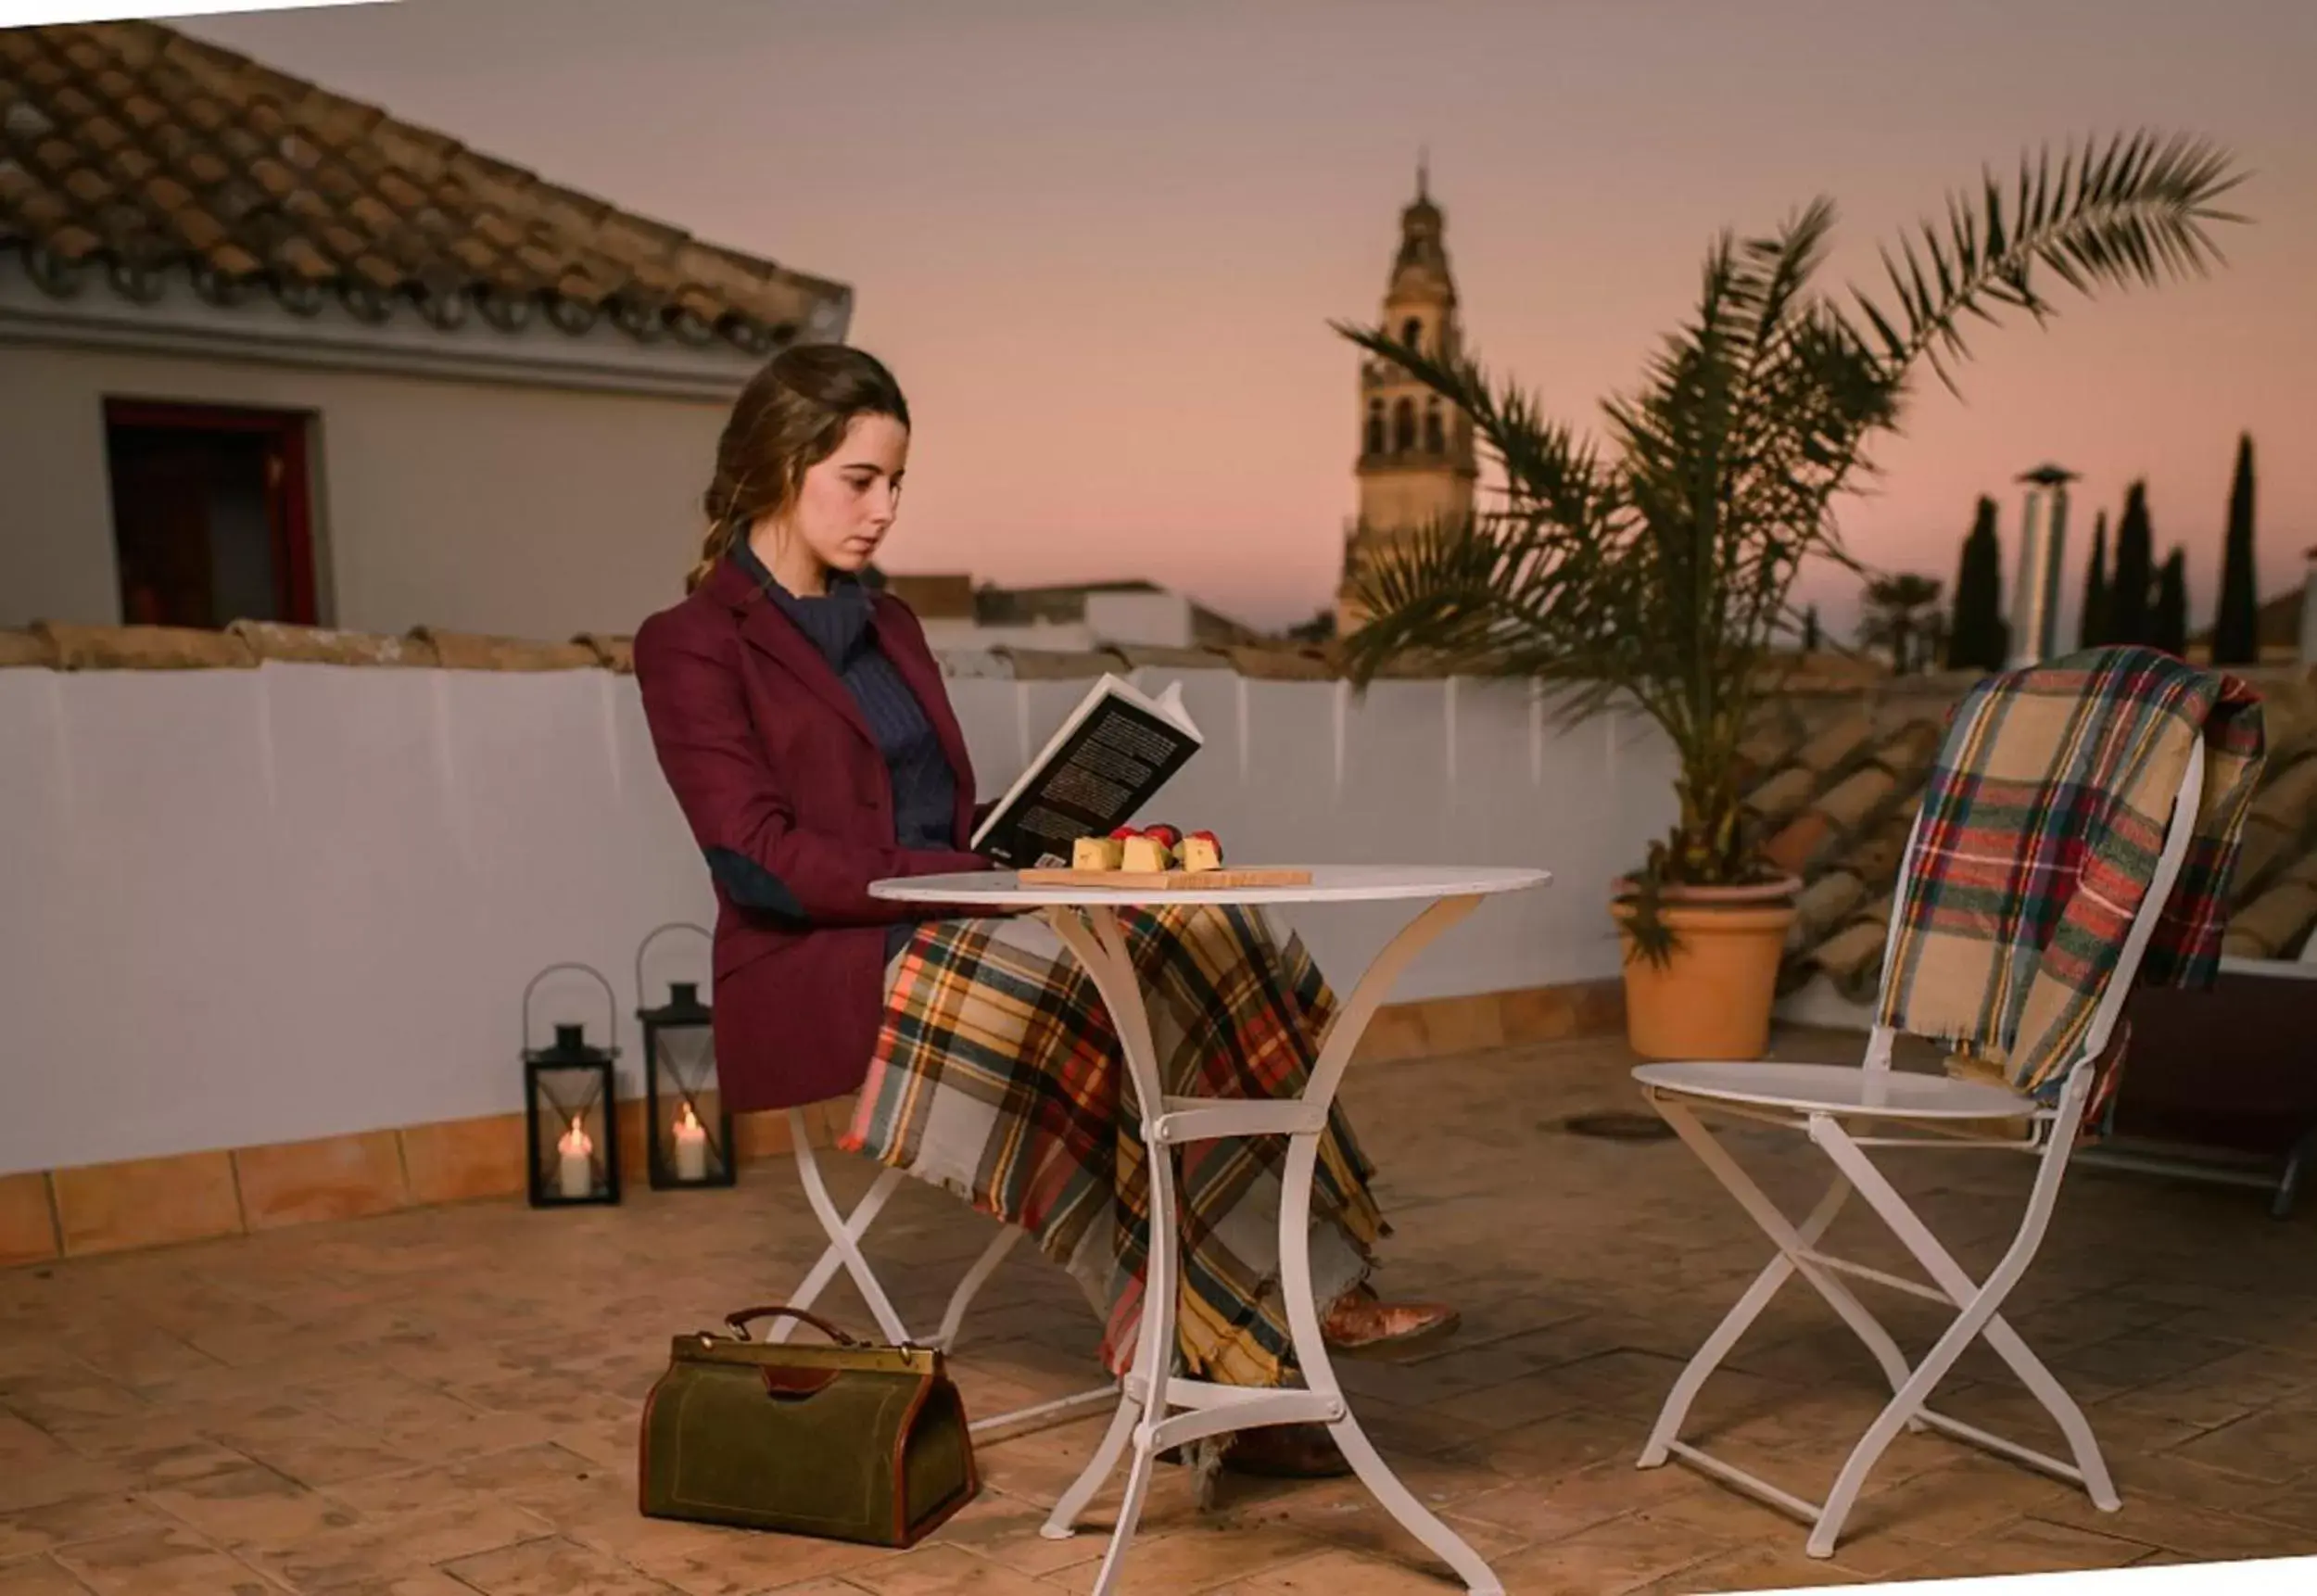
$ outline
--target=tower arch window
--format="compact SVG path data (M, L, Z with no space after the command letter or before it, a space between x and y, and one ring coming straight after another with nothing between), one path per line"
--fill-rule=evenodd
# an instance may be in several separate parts
M1386 431L1384 406L1380 398L1369 401L1366 413L1363 440L1363 452L1371 456L1384 454L1386 447Z
M1424 446L1427 452L1436 455L1446 454L1446 446L1441 408L1438 400L1435 399L1427 403L1424 418Z
M1396 452L1412 451L1416 446L1417 429L1415 410L1412 399L1403 396L1394 406L1394 448Z
M1401 341L1412 347L1421 348L1423 339L1424 328L1422 322L1419 318L1410 317L1403 323L1401 330Z

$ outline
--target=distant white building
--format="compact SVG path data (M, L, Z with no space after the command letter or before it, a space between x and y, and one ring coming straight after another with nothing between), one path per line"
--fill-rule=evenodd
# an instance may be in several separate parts
M1187 596L1144 580L1016 589L975 585L963 574L885 575L880 579L918 614L935 649L1015 648L1083 652L1121 646L1191 648L1246 644L1259 640L1256 632L1196 602Z
M845 285L700 241L261 64L146 21L0 29L0 627L37 621L216 627L241 617L396 634L418 626L554 640L583 631L623 633L679 595L703 526L700 500L732 396L764 360L789 343L842 341L852 306Z

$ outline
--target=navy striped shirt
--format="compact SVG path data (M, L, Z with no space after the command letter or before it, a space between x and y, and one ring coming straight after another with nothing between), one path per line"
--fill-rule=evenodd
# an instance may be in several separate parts
M743 539L735 545L730 558L758 585L821 653L848 689L883 754L891 783L896 844L904 849L953 849L956 780L923 705L876 641L872 595L855 577L831 571L826 596L800 598L783 588ZM906 922L893 926L886 940L888 959L907 943L914 928Z

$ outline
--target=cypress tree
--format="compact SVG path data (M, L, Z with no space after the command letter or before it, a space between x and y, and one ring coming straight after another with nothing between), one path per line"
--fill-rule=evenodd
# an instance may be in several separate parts
M2152 533L2146 500L2145 478L2130 484L2118 528L2114 575L2108 596L2107 641L2118 644L2146 644L2153 642L2150 605L2154 585Z
M1947 663L1950 669L1996 671L2004 668L2008 650L2007 630L2001 614L2001 551L1996 531L1997 508L1993 499L1982 495L1978 500L1973 527L1963 543L1956 587L1953 620L1948 638Z
M2259 652L2254 536L2254 481L2251 440L2247 433L2241 435L2230 496L2218 611L2212 637L2211 663L2217 665L2257 664Z
M2085 649L2099 647L2107 641L2109 599L2107 562L2107 517L2104 510L2097 513L2080 621L2079 647Z
M2161 568L2150 619L2149 645L2177 656L2185 656L2187 639L2187 606L2184 551L2175 547Z

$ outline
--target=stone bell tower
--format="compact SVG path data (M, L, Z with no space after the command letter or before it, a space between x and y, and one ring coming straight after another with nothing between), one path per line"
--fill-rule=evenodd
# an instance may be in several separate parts
M1344 569L1336 610L1338 635L1356 627L1363 617L1350 601L1348 587L1358 561L1437 520L1467 517L1474 510L1476 471L1471 425L1464 417L1390 362L1363 356L1359 380L1360 443L1356 467L1360 509L1347 529ZM1399 245L1383 302L1383 323L1396 337L1437 357L1453 358L1462 349L1456 290L1443 238L1444 215L1429 196L1425 164L1419 160L1416 198L1401 210Z

